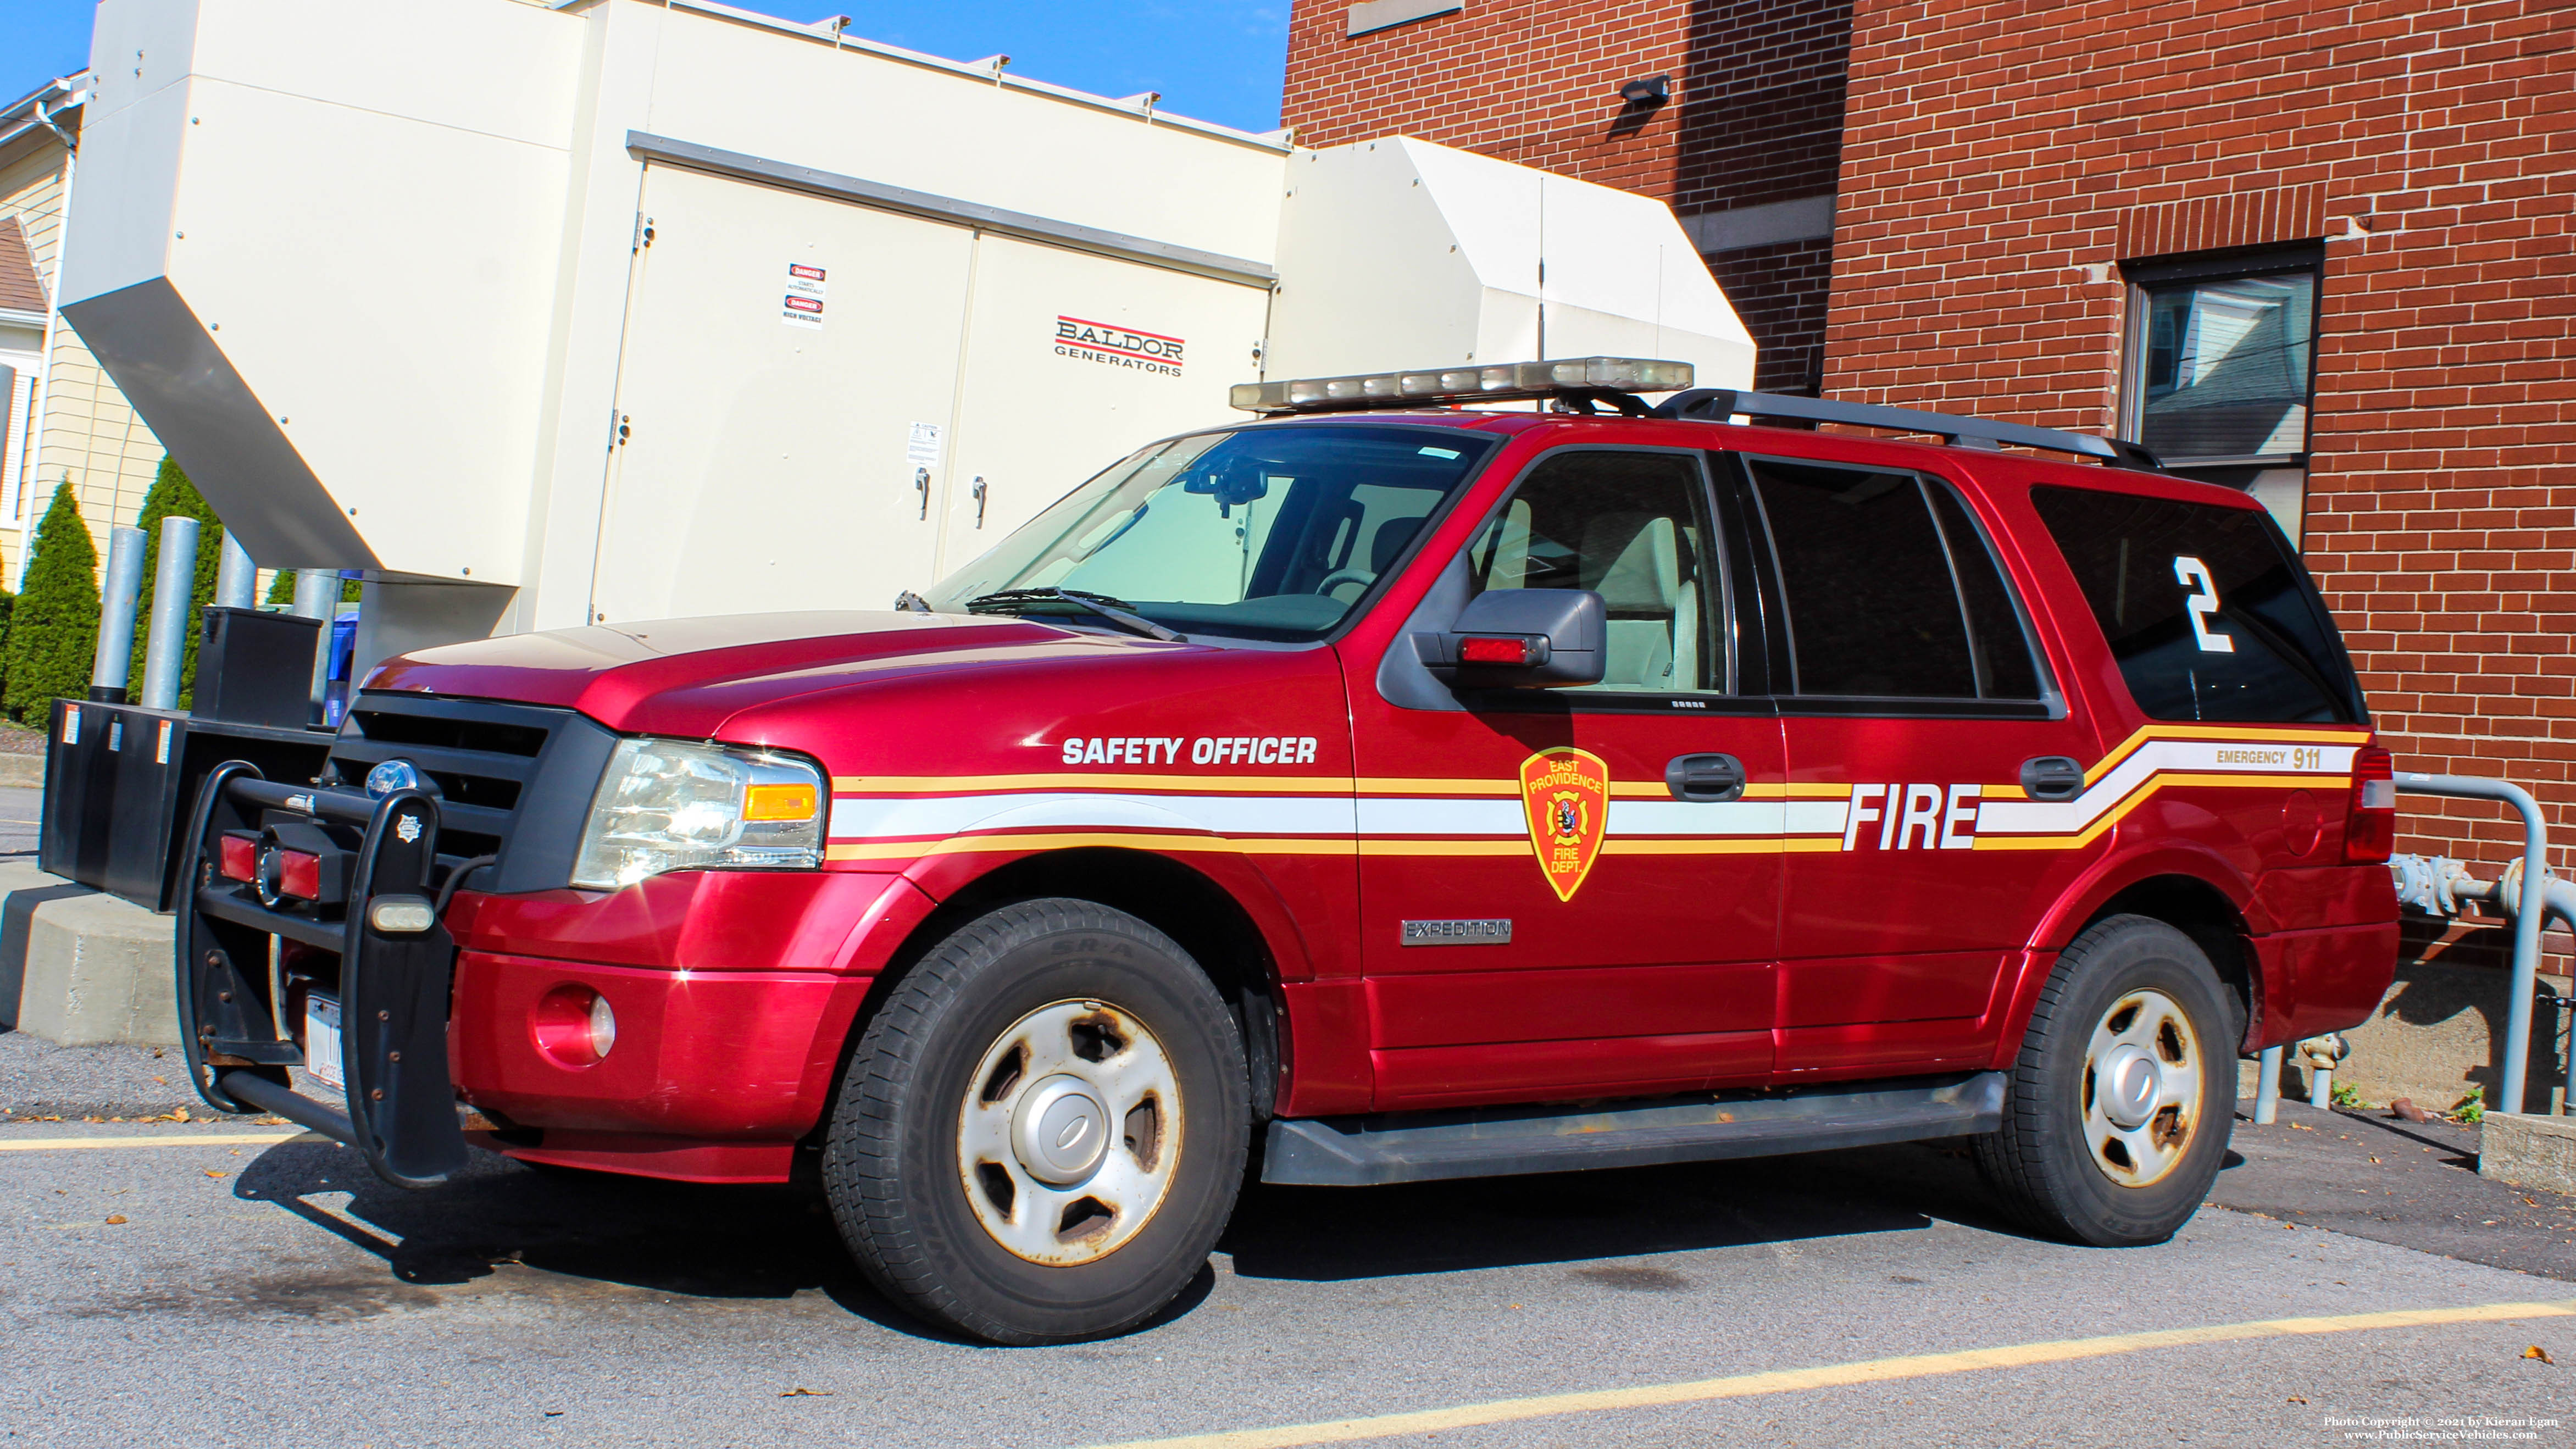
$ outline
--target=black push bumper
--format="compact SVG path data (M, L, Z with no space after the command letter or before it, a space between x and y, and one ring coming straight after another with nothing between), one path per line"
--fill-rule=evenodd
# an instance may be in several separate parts
M410 1189L437 1185L462 1167L468 1154L446 1050L455 944L434 912L425 931L384 931L370 923L370 906L392 896L427 901L458 865L439 858L440 801L426 790L405 788L376 799L361 790L273 784L248 763L233 761L211 771L197 799L175 879L177 1004L191 1078L205 1102L226 1113L271 1112L356 1148L384 1181ZM281 828L309 841L319 832L341 844L325 865L338 903L298 901L225 877L218 864L226 835L274 838ZM294 1091L288 1069L307 1059L287 1015L296 992L288 983L337 995L341 1013L341 1072L346 1100L336 1105Z

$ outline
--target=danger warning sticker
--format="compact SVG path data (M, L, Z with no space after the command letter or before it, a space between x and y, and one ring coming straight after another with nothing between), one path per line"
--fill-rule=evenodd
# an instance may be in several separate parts
M780 320L786 325L817 330L822 327L827 281L825 269L818 266L790 263L787 269L788 273Z

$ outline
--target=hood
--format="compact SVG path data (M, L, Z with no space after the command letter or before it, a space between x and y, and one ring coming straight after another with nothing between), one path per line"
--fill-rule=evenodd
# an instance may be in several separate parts
M362 688L493 699L574 709L616 730L705 738L718 734L725 720L744 709L851 683L854 676L902 667L979 664L1004 656L1192 647L1068 630L1015 618L866 611L811 612L693 618L526 633L423 650L389 659L369 674Z

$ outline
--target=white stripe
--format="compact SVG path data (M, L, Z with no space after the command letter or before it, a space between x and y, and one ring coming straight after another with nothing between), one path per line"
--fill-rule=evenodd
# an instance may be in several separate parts
M1987 800L1980 803L1976 832L1982 836L2013 834L2073 834L2085 829L2160 772L2271 774L2291 774L2323 777L2350 776L2356 746L2292 746L2260 740L2234 741L2156 741L2146 744L2073 800L2061 802ZM2301 750L2312 751L2319 763L2297 767L2292 764ZM2221 752L2234 752L2239 758L2222 760Z
M1027 793L935 797L835 799L830 816L830 836L835 840L949 836L974 830L1034 828L1108 828L1183 829L1228 836L1275 834L1351 835L1354 830L1353 800L1344 796L1231 796L1059 793Z
M1641 800L1616 800L1610 806L1607 833L1614 836L1775 836L1783 832L1786 810L1782 801L1744 801L1720 803Z
M1359 801L1358 819L1361 833L1374 836L1445 835L1484 835L1525 836L1528 829L1523 805L1517 800L1457 798L1372 798Z

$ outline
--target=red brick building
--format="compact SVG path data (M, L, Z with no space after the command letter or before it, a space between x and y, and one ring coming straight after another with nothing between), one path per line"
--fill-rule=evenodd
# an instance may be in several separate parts
M2576 13L2562 0L2221 3L2143 0L2070 7L2015 0L1463 0L1297 0L1283 119L1310 145L1402 132L1665 197L1683 217L1765 352L1757 385L2138 437L2190 472L2255 491L2301 540L2358 657L2379 725L2406 769L2502 775L2540 794L2561 840L2576 842ZM2414 802L2403 849L2503 861L2512 835L2492 811ZM1623 82L1667 75L1667 104L1623 102Z

